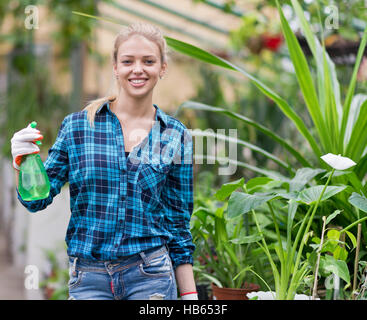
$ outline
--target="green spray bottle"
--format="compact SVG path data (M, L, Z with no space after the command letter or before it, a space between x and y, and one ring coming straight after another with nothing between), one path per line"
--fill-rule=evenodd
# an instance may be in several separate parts
M22 161L20 165L19 178L19 183L18 190L23 200L28 201L38 200L46 198L49 196L50 186L49 180L41 158L38 153L36 154L32 154L26 155L22 157ZM31 128L36 128L37 124L34 120L31 124ZM40 141L36 141L37 146L42 144Z

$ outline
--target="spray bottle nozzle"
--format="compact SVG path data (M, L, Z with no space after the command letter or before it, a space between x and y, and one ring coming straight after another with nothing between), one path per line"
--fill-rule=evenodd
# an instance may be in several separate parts
M37 124L37 123L38 122L34 121L29 125L33 128L36 128ZM34 142L38 145L42 145L42 143L43 142L39 141Z

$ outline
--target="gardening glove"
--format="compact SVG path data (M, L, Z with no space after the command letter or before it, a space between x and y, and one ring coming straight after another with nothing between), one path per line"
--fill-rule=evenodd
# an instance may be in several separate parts
M182 294L181 296L181 300L198 300L198 294L196 293L188 293L186 294Z
M19 131L14 134L11 140L11 151L13 159L13 167L18 170L20 169L20 165L22 160L22 156L26 155L31 154L39 153L40 151L39 147L37 146L35 142L43 139L43 137L40 133L40 131L34 128L33 129L30 124L27 127Z

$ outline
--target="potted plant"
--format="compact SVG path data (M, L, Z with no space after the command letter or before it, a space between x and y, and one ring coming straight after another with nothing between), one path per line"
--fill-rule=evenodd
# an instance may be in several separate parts
M296 298L297 289L308 274L315 270L306 259L303 259L305 246L310 236L312 222L320 205L328 199L346 189L345 185L329 186L332 177L336 170L341 171L355 165L349 158L328 154L321 158L332 167L332 171L327 174L327 182L323 185L307 186L315 176L323 171L307 168L297 170L294 178L288 181L278 181L278 185L286 188L273 188L275 180L271 179L264 180L260 179L253 183L242 184L242 192L232 191L228 204L228 214L231 219L252 213L260 238L259 245L266 255L273 271L275 287L275 298L281 300L287 299L291 300ZM259 223L256 211L260 208L266 209L273 222L276 241L269 244ZM280 230L280 219L285 215L286 237L283 236ZM299 210L300 220L295 227L295 218ZM277 260L270 254L273 249L276 254ZM265 185L271 184L269 188Z
M259 290L260 286L252 281L258 277L262 277L254 270L255 261L261 264L261 258L265 258L263 254L257 249L254 243L260 240L260 236L257 232L253 235L248 234L249 229L243 216L232 219L228 218L227 209L228 203L226 199L232 192L245 182L243 178L242 179L225 184L216 192L214 201L211 197L196 199L196 209L193 213L192 225L191 230L197 249L196 251L199 255L194 266L195 273L202 279L206 279L210 281L213 294L213 299L222 300L247 300L246 293Z

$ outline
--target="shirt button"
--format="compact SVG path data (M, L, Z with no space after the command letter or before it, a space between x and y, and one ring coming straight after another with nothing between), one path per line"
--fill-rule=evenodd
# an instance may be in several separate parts
M122 202L123 201L127 198L123 195L121 197Z
M116 244L114 246L115 248L119 248L117 247L120 245Z
M120 218L119 223L122 224L123 222L122 218L121 220Z

